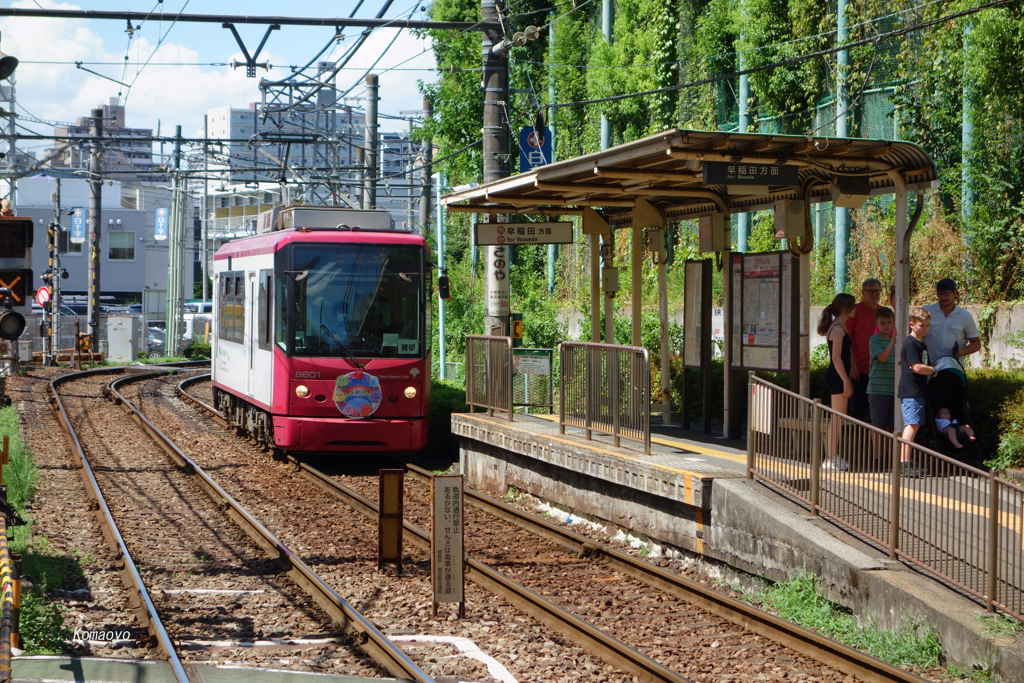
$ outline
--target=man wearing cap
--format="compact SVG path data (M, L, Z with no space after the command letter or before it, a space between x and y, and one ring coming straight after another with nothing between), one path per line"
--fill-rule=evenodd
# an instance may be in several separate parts
M879 307L882 285L878 279L870 278L862 283L862 301L856 304L854 314L846 322L847 331L851 338L851 347L853 396L849 398L848 415L859 420L865 420L868 407L867 388L868 387L870 362L869 341L875 330L874 312Z
M956 304L957 296L957 286L952 278L944 278L936 284L937 303L923 306L931 315L931 325L924 340L930 361L933 363L940 358L954 355L957 359L962 358L981 349L980 334L971 313ZM954 343L958 349L954 354Z

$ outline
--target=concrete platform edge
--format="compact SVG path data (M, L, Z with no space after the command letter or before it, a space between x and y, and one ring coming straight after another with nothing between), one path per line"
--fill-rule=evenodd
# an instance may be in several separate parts
M1024 645L1014 639L986 636L984 623L977 618L985 609L924 575L909 570L900 563L858 549L818 526L823 524L772 499L762 485L734 476L702 479L700 493L684 502L677 487L664 485L663 471L652 481L623 476L623 464L608 463L607 448L593 449L581 438L566 446L564 436L553 445L551 439L514 424L493 425L452 416L453 431L460 436L460 463L468 485L502 496L510 486L612 525L773 581L784 580L805 569L816 574L829 598L850 609L859 618L883 628L893 628L907 618L924 618L935 629L951 665L995 670L1007 683L1024 683ZM625 471L636 470L637 463L626 461Z

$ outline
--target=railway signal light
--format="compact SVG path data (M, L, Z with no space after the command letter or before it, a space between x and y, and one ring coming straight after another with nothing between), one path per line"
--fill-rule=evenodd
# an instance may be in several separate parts
M438 279L438 292L440 298L446 301L450 299L450 285L448 276L446 274L442 274Z
M0 311L0 338L8 340L14 340L20 337L26 326L25 318L20 314L12 310L14 303L11 288L4 286L0 288L0 297L3 308Z
M33 244L34 226L32 218L16 217L0 217L0 259L25 259Z

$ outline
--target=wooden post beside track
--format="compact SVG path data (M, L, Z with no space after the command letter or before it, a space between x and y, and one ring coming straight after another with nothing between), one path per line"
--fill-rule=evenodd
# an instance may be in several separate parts
M381 469L379 473L378 539L378 569L382 570L385 564L396 564L397 574L401 576L402 566L403 502L404 496L404 469Z
M433 592L432 601L432 617L436 617L438 602L459 603L459 618L465 618L463 518L463 475L436 475L431 478L431 575Z

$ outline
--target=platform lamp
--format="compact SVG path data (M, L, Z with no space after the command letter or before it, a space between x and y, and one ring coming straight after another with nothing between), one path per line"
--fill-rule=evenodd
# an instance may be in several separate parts
M13 74L19 64L19 60L15 57L0 52L0 80L6 80Z

